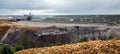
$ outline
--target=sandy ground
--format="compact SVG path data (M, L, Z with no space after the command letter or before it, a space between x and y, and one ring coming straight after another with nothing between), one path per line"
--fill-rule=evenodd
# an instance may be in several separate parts
M32 28L35 27L48 27L53 26L62 27L66 27L77 26L90 27L101 27L106 28L104 27L115 28L120 28L120 24L119 26L108 26L104 24L77 24L63 23L51 23L39 22L25 21L20 21L16 22L11 22L3 23L1 24L0 22L0 25L7 25L11 26L24 27L29 27L27 28L32 27Z
M36 22L24 21L20 21L16 23L13 24L18 25L22 25L35 26L45 27L54 26L62 27L63 26L106 26L104 25L99 25L95 24L97 25L93 24L71 24L59 23L48 23Z
M90 26L97 27L103 27L116 28L120 28L120 26L108 26L104 24L75 24L61 23L50 23L38 22L24 21L20 21L16 22L12 23L14 24L9 24L12 25L17 26L18 25L25 26L29 26L42 27L47 27L51 26L64 27L77 26L90 27Z

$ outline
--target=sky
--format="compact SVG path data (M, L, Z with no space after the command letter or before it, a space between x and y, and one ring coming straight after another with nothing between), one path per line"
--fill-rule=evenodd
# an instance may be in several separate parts
M89 14L120 14L120 0L0 0L0 15L21 15L30 13L30 12L35 15L74 15Z

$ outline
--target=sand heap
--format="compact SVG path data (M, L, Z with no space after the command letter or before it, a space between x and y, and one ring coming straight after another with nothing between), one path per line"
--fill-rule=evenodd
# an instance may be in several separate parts
M68 44L60 46L47 47L41 48L34 48L20 51L15 53L16 54L120 54L120 39L112 39L114 40L102 41L103 40L92 41L80 43L72 44Z

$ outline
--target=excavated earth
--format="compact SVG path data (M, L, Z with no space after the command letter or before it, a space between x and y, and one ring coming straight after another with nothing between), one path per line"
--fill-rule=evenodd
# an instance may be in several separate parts
M0 20L0 39L3 37L10 27L11 26L7 24L11 24L16 21L6 21L2 20L4 21Z
M72 44L68 44L60 46L47 47L39 48L35 48L19 51L14 54L120 54L120 38L115 38L117 39L114 39L106 41L101 40L91 41L79 43Z
M0 25L0 39L1 39L10 27L7 25Z

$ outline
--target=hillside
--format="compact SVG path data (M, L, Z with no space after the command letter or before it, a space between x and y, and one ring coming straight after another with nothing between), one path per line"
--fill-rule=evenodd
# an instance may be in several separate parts
M1 39L10 27L7 25L0 25L0 39Z
M41 48L34 48L20 51L15 53L16 54L120 54L120 39L118 38L116 39L114 39L106 41L99 40L86 42L73 44L68 44L60 46L47 47Z
M38 27L30 26L22 26L20 25L14 26L14 23L17 23L14 21L0 21L0 39L3 37L8 30L8 29L12 27L12 28L16 29L14 28L25 29L33 29Z

